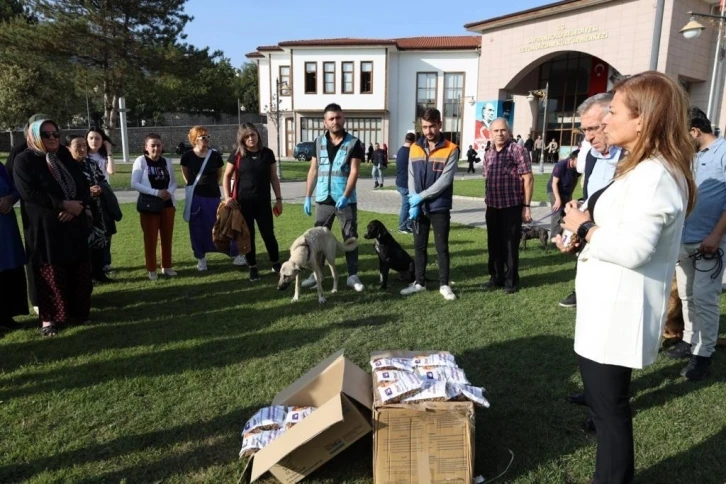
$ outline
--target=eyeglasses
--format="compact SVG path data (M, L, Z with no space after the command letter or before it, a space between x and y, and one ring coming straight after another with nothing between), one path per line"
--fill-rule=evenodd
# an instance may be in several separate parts
M42 139L49 139L53 138L58 139L60 138L60 132L58 131L42 131L41 130L40 135Z
M197 140L208 140L212 137L209 135L202 135L197 137Z

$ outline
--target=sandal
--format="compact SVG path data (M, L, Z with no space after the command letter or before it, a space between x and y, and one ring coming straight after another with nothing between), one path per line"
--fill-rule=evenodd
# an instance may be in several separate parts
M52 322L50 325L46 326L42 326L40 330L42 336L45 337L53 337L57 336L58 330L54 323L53 325Z

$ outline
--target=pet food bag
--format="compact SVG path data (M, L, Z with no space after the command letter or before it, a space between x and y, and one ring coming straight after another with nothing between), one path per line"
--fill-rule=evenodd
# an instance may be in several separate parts
M251 456L256 453L282 434L285 431L282 429L277 429L273 430L268 430L255 433L253 432L249 433L243 438L242 447L239 454L239 458Z
M315 407L308 407L297 406L293 407L289 407L286 415L285 422L285 428L288 429L292 427L297 424L312 413L315 409Z
M379 383L377 389L382 403L397 403L406 398L414 395L421 391L423 386L423 382L418 376L413 373L401 373L401 379L394 381L386 381Z
M275 430L281 429L284 427L287 410L285 406L272 406L262 408L247 421L242 432L243 437L250 433L254 433L262 431Z

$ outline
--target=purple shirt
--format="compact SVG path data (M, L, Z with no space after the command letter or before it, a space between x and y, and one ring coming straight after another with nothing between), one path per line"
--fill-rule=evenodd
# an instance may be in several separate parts
M486 179L485 202L488 207L499 208L507 208L524 204L524 189L521 175L531 173L531 160L527 150L510 139L499 152L494 146L486 152L483 170Z

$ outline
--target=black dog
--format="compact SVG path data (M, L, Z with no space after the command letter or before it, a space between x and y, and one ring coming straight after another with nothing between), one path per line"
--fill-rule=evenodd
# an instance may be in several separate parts
M379 266L381 289L387 289L388 277L390 269L397 271L405 282L410 283L415 280L414 261L411 257L392 236L386 228L383 223L378 220L373 220L368 225L364 239L375 239L374 247L379 257Z
M541 241L543 248L547 249L549 238L549 232L547 229L535 226L524 225L522 228L520 246L522 249L526 249L527 240L532 239L538 239Z

